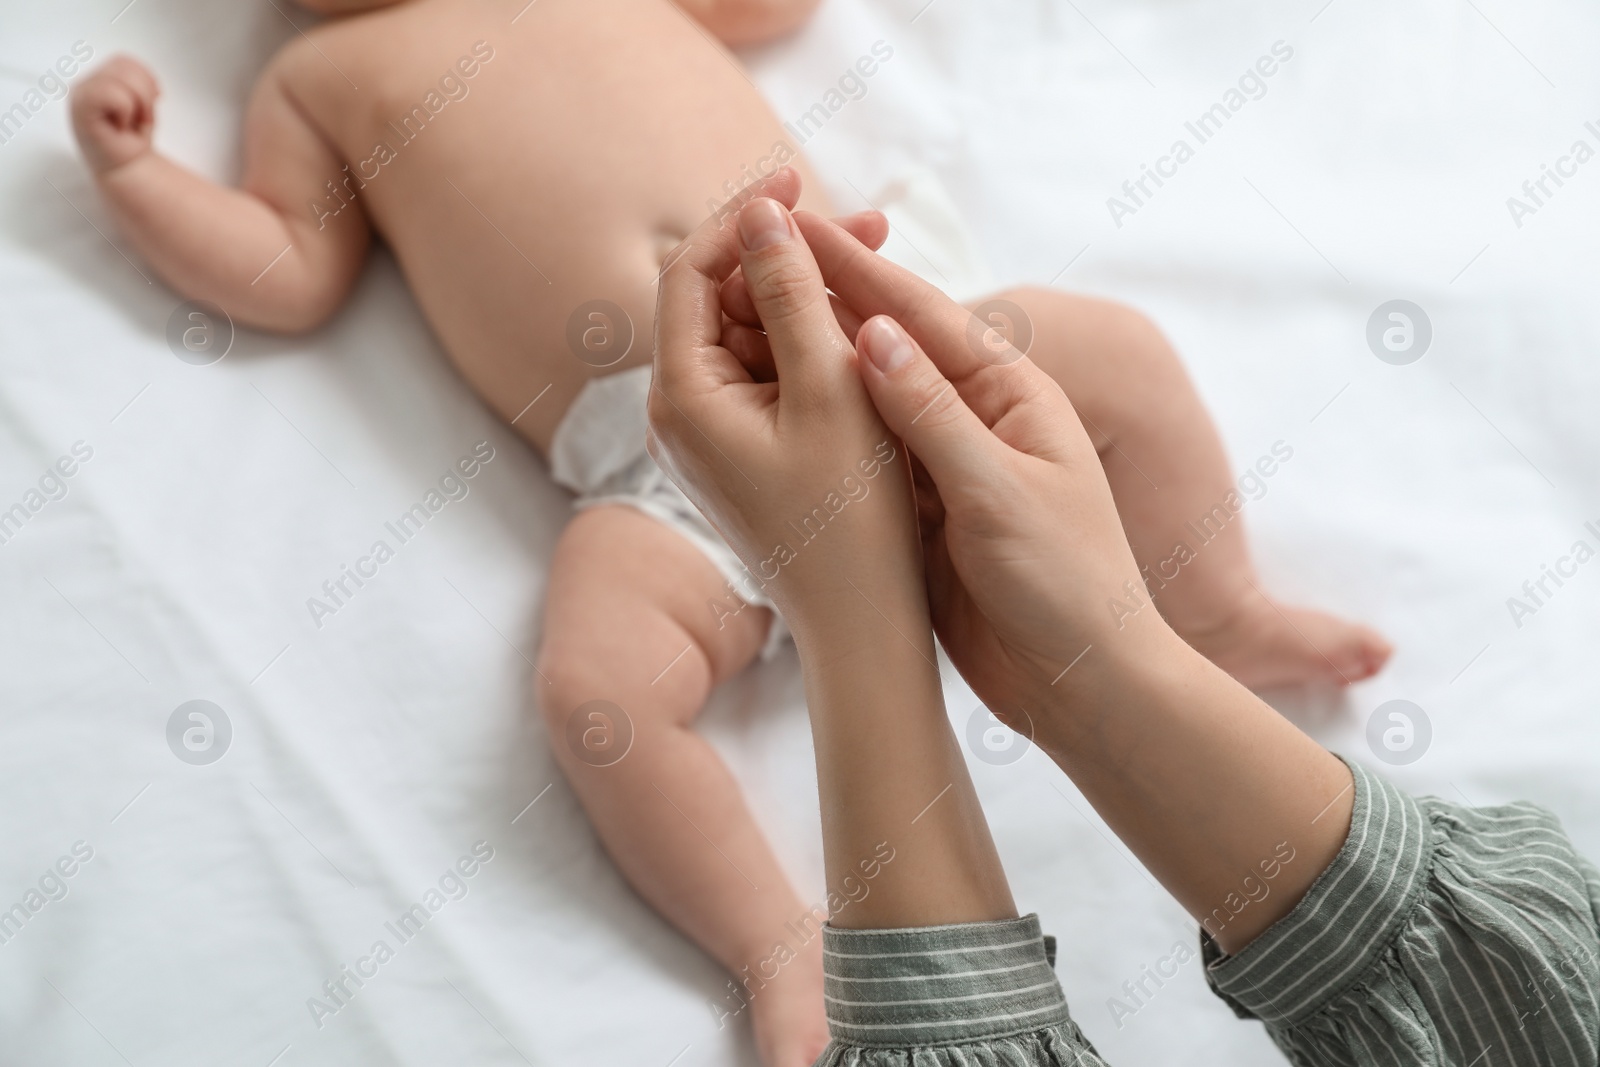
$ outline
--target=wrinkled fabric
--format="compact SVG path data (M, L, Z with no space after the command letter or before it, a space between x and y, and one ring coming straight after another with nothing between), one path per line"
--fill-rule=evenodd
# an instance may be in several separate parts
M1275 1043L1298 1067L1593 1067L1600 1062L1600 871L1576 852L1554 815L1528 802L1478 809L1408 795L1353 764L1355 797L1350 832L1338 855L1293 910L1234 957L1201 932L1207 982L1240 1016L1261 1020ZM832 1041L817 1067L1093 1067L1105 1063L1071 1019L1035 915L1014 920L901 930L848 931L825 927L826 997Z
M791 634L769 597L717 531L647 452L647 406L652 370L647 364L587 381L558 424L552 439L549 456L552 479L576 494L575 510L602 505L625 505L661 521L697 548L717 569L737 597L748 604L773 610L773 617L760 657L770 661L783 647Z
M1574 848L1554 815L1528 802L1478 810L1430 798L1415 799L1353 764L1356 792L1351 832L1340 853L1293 911L1232 958L1202 934L1210 986L1243 1017L1260 1019L1291 1062L1301 1065L1367 1064L1454 1067L1595 1067L1600 1058L1600 875Z
M825 992L832 1042L817 1062L818 1067L1093 1067L1104 1063L1074 1023L1051 965L1051 952L1035 914L1012 920L896 930L824 930Z

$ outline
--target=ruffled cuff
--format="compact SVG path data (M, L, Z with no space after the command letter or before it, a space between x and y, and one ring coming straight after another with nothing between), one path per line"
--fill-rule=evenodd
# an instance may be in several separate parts
M1317 879L1297 906L1237 955L1228 957L1209 936L1201 932L1208 984L1242 1017L1257 1018L1273 1026L1293 1025L1308 1018L1362 978L1401 931L1424 894L1433 845L1430 821L1415 799L1354 764L1349 764L1354 778L1354 804L1349 837L1330 866Z
M824 927L825 1006L835 1043L880 1048L965 1044L1059 1026L1072 1028L1067 1005L1051 966L1036 914L1012 920L893 930L846 930Z

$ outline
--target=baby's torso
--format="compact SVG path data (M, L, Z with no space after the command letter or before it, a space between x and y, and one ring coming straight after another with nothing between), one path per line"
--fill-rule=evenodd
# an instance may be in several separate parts
M283 58L290 92L349 165L313 195L305 210L329 224L352 196L392 248L426 317L462 373L498 413L544 451L563 411L589 378L649 361L657 274L662 256L755 173L796 159L796 146L738 66L667 0L533 0L415 0L323 27ZM823 210L808 173L808 207ZM618 358L631 324L632 348Z

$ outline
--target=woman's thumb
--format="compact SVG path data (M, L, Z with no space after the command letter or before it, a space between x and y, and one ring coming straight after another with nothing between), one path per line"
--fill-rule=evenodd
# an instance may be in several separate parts
M881 314L865 322L856 338L862 376L871 397L885 423L921 461L943 494L979 486L992 475L997 439L911 337L892 319Z

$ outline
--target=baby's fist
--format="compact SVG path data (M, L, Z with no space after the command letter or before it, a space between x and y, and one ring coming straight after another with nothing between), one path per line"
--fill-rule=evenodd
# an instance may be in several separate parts
M116 55L76 86L72 94L71 109L75 134L86 160L96 174L105 173L140 157L150 150L154 121L154 106L159 90L155 78L143 64L126 55Z

